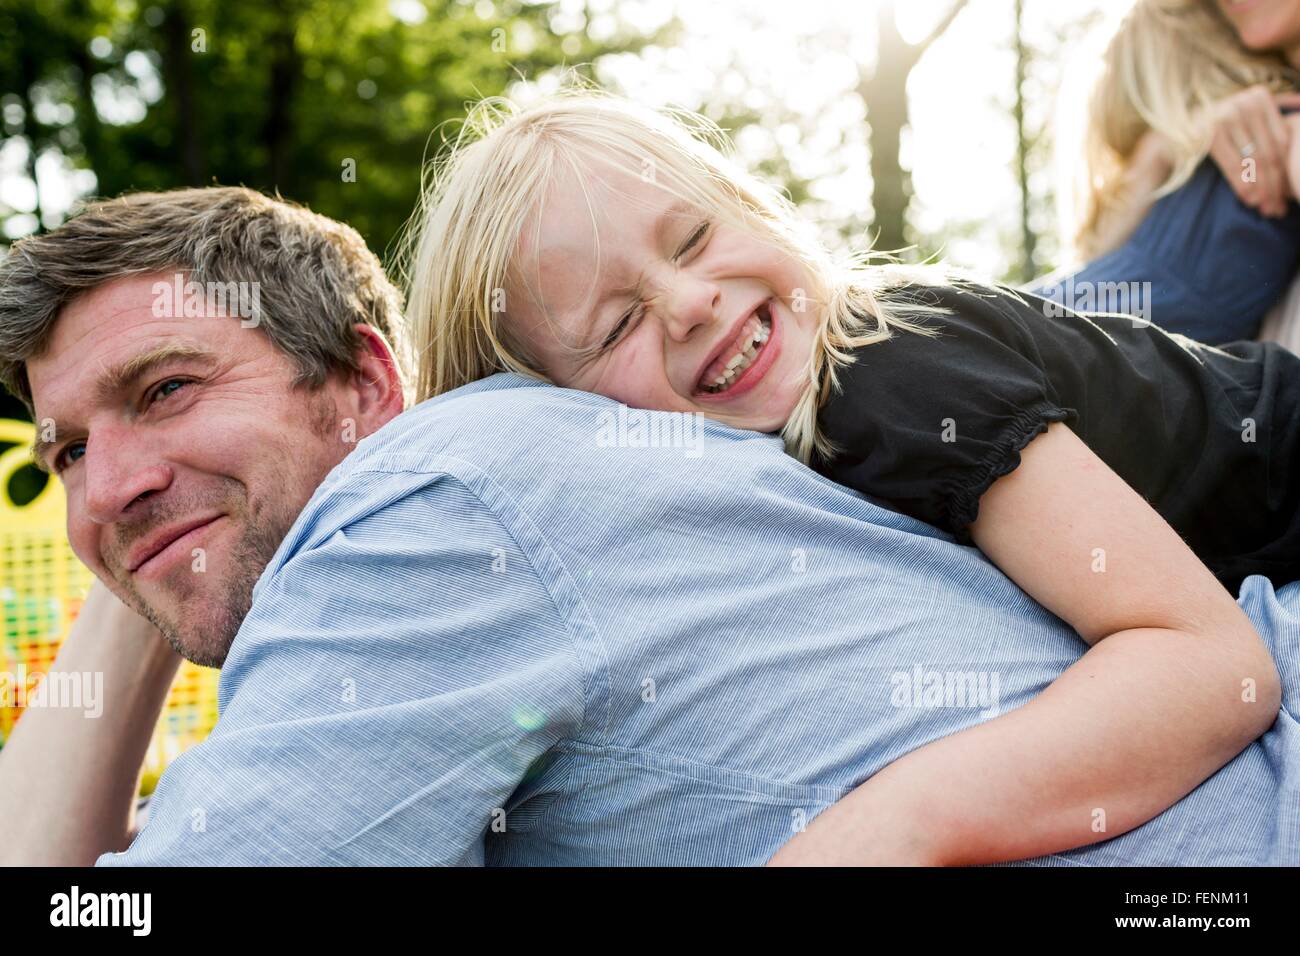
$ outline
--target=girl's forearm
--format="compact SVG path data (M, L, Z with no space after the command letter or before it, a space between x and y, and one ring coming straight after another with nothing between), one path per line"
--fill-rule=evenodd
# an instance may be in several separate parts
M825 812L772 859L775 864L853 865L872 864L966 865L1024 859L1102 841L1132 829L1167 809L1224 765L1274 722L1281 698L1276 669L1257 637L1232 643L1168 629L1144 628L1119 632L1099 642L1035 700L1021 708L918 749L894 762ZM1255 701L1242 692L1253 681Z

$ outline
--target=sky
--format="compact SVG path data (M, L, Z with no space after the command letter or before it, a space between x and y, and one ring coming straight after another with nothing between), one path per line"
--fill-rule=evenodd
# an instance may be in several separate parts
M823 202L808 212L836 219L869 219L871 185L864 109L854 90L861 69L874 61L875 19L873 0L592 0L593 9L617 10L622 19L651 28L675 13L685 27L680 48L607 61L602 74L647 103L695 106L720 89L761 109L791 109L816 119L812 129L780 128L775 137L754 129L738 138L738 153L752 164L775 147L786 153L796 174L816 181L815 196ZM902 160L913 176L913 220L919 231L935 235L969 231L969 237L950 239L942 254L954 265L996 275L1008 267L1008 243L998 239L1017 229L1019 193L1014 174L1015 133L1011 113L1015 63L1010 44L1014 0L972 0L920 62L909 81L912 128L903 145ZM1133 0L1025 0L1025 29L1030 46L1053 47L1055 32L1096 13L1113 23ZM1080 43L1056 51L1060 56L1038 66L1041 90L1029 104L1033 123L1057 122L1056 83L1096 61L1093 49ZM947 12L952 0L900 0L895 17L905 40L919 42ZM1049 169L1031 183L1031 191L1047 195ZM1035 225L1055 237L1056 219L1048 217ZM1078 124L1081 117L1071 112L1063 121ZM590 27L601 28L598 14Z

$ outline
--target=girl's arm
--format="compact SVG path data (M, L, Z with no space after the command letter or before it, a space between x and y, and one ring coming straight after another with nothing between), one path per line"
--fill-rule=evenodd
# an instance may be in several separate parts
M1280 681L1270 653L1239 606L1169 525L1066 426L1056 422L1024 448L1021 465L986 491L971 535L986 555L1038 602L1071 625L1093 647L1040 695L1022 708L919 748L894 762L826 811L775 855L772 864L893 864L964 865L1024 859L1102 841L1143 824L1182 798L1273 725L1280 703Z

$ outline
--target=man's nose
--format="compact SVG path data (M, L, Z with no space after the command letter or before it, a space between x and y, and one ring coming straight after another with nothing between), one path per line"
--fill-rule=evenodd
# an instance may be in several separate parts
M83 494L87 517L98 524L112 524L126 517L133 503L143 496L166 489L172 479L171 469L154 455L150 455L138 442L133 442L125 430L95 433L87 443L83 454L84 470Z
M688 276L679 276L667 293L663 316L664 323L669 336L679 342L686 341L697 327L711 323L716 317L721 297L720 289L712 282Z

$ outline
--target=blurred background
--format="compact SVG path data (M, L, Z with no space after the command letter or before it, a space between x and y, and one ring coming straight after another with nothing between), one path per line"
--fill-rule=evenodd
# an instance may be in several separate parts
M577 67L602 85L647 103L698 109L730 132L743 163L786 189L837 250L898 249L906 260L932 256L991 277L1019 282L1056 267L1055 161L1076 125L1091 54L1089 39L1132 0L731 0L554 0L0 0L0 246L60 223L83 197L206 184L244 185L285 196L355 226L388 265L417 197L421 171L469 100L502 92L525 98L554 87L564 67ZM26 417L18 403L5 397L0 417Z

